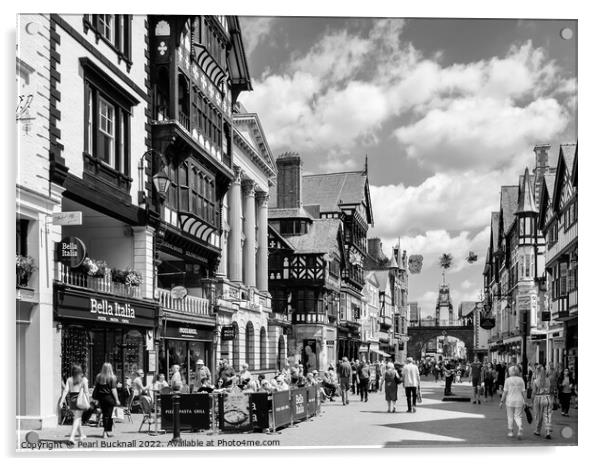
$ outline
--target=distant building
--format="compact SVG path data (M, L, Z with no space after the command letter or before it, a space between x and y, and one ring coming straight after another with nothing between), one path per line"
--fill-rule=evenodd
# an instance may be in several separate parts
M409 322L410 326L419 326L421 321L421 309L418 303L419 302L410 302L408 303L409 311Z

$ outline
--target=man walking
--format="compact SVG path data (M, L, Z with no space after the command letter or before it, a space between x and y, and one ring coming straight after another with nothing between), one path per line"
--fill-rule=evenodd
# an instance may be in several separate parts
M407 412L416 412L416 404L417 394L420 384L420 377L418 367L413 362L413 358L408 357L405 365L402 370L402 376L403 384L405 388L407 404Z
M350 383L350 379L352 374L352 369L347 357L343 357L342 363L340 364L339 375L339 380L343 405L349 405L349 396L348 392Z
M479 360L478 356L474 355L474 360L469 369L469 375L472 379L472 384L474 395L473 404L481 404L480 395L480 389L482 381L482 365Z
M454 371L449 360L445 360L443 368L443 371L445 379L445 383L444 396L452 396L451 388L454 377Z

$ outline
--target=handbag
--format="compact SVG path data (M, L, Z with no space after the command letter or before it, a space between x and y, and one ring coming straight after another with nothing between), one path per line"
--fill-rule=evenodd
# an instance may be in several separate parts
M112 416L113 419L124 420L125 416L125 415L123 407L117 406L116 405L113 409Z
M528 423L531 424L533 420L533 415L531 409L528 405L524 405L524 410L526 417Z
M76 404L77 408L81 410L86 411L90 408L90 402L88 394L84 389L83 385L80 389L76 402Z
M531 399L532 398L532 394L533 390L530 384L529 384L527 389L526 392L527 399Z

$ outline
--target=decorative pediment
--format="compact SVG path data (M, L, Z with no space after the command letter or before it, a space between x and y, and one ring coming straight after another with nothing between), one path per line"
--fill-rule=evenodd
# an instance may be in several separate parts
M293 251L294 249L283 237L274 230L272 226L268 225L268 249L273 250L278 250Z
M264 132L261 125L260 119L256 113L237 113L233 115L235 127L235 141L249 156L256 165L263 171L270 176L276 176L276 164Z

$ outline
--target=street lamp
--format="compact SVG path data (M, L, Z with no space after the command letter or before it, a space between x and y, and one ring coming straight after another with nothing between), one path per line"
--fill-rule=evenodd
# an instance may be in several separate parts
M165 170L167 163L164 155L155 149L150 149L141 156L138 167L139 175L139 192L138 196L139 200L139 204L147 204L147 199L144 191L145 181L145 166L144 161L147 160L150 167L150 172L152 175L152 180L154 189L161 201L165 200L168 191L171 184L171 180Z
M161 198L161 199L165 199L171 183L171 181L165 171L163 167L159 172L153 175L153 184L157 193Z

